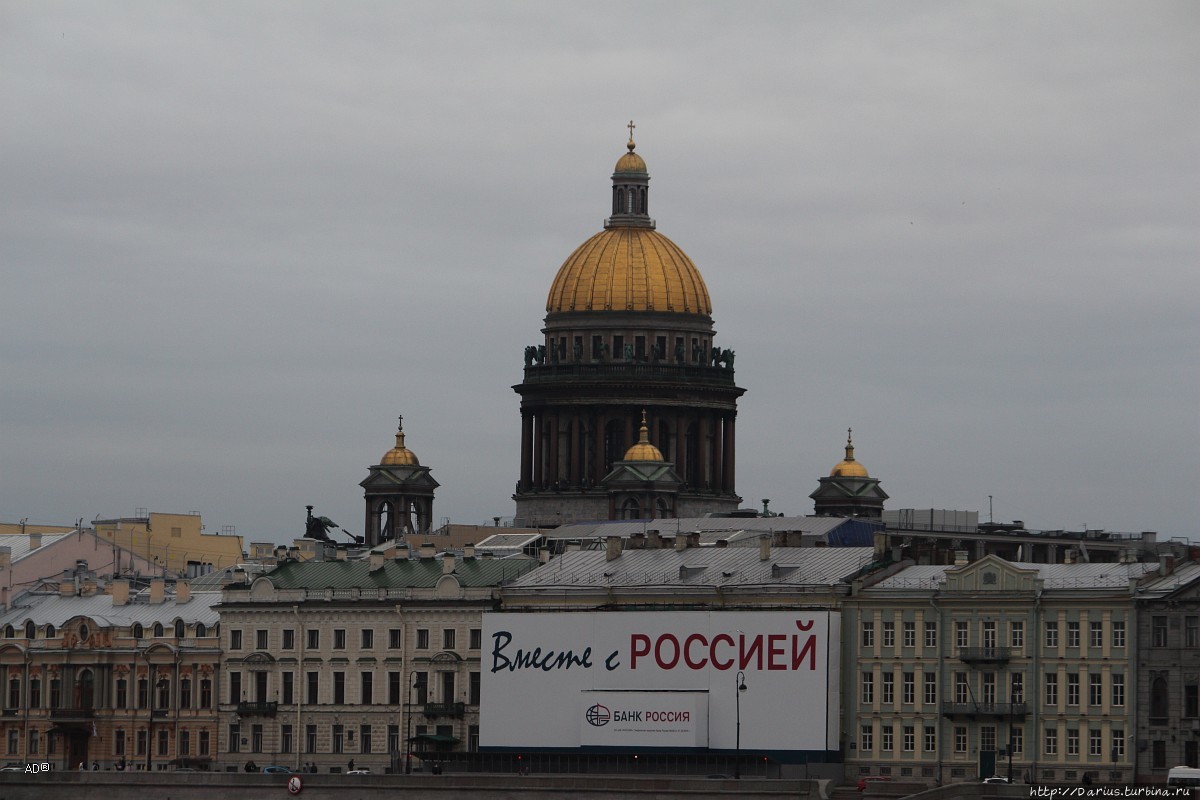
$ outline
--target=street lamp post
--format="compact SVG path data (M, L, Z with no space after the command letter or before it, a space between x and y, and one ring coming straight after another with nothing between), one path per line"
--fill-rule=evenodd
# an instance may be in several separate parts
M410 674L408 701L406 712L407 728L405 747L405 765L404 772L406 775L411 774L412 768L411 760L412 754L412 722L413 704L411 703L412 697L412 691L419 686L424 685L419 672L414 670Z
M740 700L741 694L747 690L744 672L738 671L736 678L735 705L736 713L734 779L740 779Z

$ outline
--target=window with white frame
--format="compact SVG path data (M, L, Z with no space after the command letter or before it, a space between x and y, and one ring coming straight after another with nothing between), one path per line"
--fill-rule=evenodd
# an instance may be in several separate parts
M874 687L873 673L869 671L864 671L861 676L861 701L864 705L873 703Z
M1068 621L1067 626L1067 637L1066 646L1069 648L1078 648L1080 645L1080 623L1077 621Z
M1103 621L1089 621L1089 647L1096 648L1101 648L1103 645Z
M1102 733L1100 729L1093 728L1089 730L1089 756L1099 756L1103 755Z
M894 703L894 674L890 672L884 672L881 676L882 680L881 689L881 702L886 705Z
M997 647L997 623L994 621L984 621L982 627L983 643L983 647L991 649Z
M1119 761L1125 757L1125 735L1123 729L1115 728L1111 732L1111 755L1113 761Z
M1057 706L1058 702L1058 677L1057 673L1046 673L1044 683L1044 699L1045 705L1052 706Z
M1044 754L1048 756L1053 756L1057 755L1058 747L1058 732L1055 723L1048 723L1044 730L1044 747L1043 745Z
M1011 647L1018 649L1023 648L1024 642L1024 625L1022 621L1012 621L1010 624L1010 641Z
M861 624L861 646L864 648L870 648L874 646L874 623L870 621L863 621Z
M907 704L915 704L915 672L904 672L902 676L902 703Z
M1067 675L1067 705L1072 706L1078 706L1080 698L1080 676L1076 673L1071 673Z
M936 621L926 621L924 624L924 647L929 648L936 648L938 645L938 629Z
M902 728L902 748L904 752L915 752L915 726L911 725L904 725Z
M1112 647L1125 647L1126 643L1125 641L1126 629L1124 621L1113 621L1111 624L1112 640Z
M955 621L955 643L957 648L964 648L968 646L969 638L969 629L968 622L964 621Z
M1066 754L1069 756L1078 756L1080 744L1079 739L1079 729L1068 728L1066 734Z
M955 726L953 731L954 737L954 753L966 753L968 748L968 730L966 726Z
M1111 688L1111 704L1115 707L1123 707L1125 704L1125 678L1123 674L1113 674L1110 676Z
M891 752L893 749L893 728L891 724L881 725L881 752Z
M980 734L980 748L983 750L996 750L996 727L992 725L981 725L979 730Z
M888 621L882 622L882 647L894 647L895 639L895 627L894 622Z
M860 734L860 751L868 753L873 750L873 728L871 724L861 725Z
M1103 702L1103 689L1102 674L1098 673L1089 673L1089 705L1094 706L1101 706Z
M1047 621L1045 624L1045 648L1058 648L1059 635L1058 623L1054 621Z
M925 672L923 675L923 689L924 703L928 705L933 705L937 703L937 674L933 672Z
M916 633L916 629L915 622L909 621L903 622L903 639L902 643L904 648L911 648L915 647Z
M923 729L923 748L925 752L937 752L937 734L936 727L927 725Z

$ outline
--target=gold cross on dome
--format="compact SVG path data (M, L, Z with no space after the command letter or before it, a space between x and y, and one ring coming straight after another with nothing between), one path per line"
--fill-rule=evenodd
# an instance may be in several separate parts
M632 120L631 120L627 127L629 128L630 134L629 138L628 147L631 151L635 145L633 137L633 131L636 126Z

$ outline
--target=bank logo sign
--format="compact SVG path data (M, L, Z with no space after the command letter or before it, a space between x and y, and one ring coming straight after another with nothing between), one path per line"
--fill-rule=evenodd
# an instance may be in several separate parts
M585 713L585 718L588 724L597 727L601 727L608 724L611 720L611 714L609 709L603 705L597 703L589 707Z

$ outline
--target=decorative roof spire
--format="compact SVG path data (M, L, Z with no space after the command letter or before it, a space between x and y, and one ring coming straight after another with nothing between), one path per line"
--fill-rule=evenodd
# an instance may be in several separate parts
M848 428L847 433L848 433L847 444L845 450L847 461L854 461L854 449L852 439L852 428Z
M628 449L623 460L628 461L652 461L661 462L665 460L660 450L649 441L646 410L642 409L642 420L638 442Z
M616 164L613 175L612 216L605 221L605 228L620 227L647 227L653 229L655 224L648 214L648 185L649 177L645 160L635 152L636 144L633 137L633 132L636 126L632 120L628 123L629 137L627 144L627 153L621 155Z
M629 136L629 140L627 144L627 148L630 152L634 151L636 145L633 136L633 132L636 126L632 120L631 120L627 126L630 132Z

